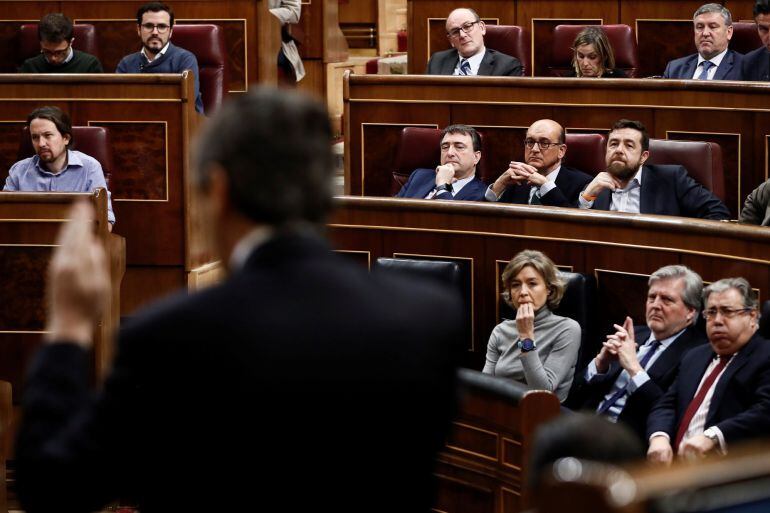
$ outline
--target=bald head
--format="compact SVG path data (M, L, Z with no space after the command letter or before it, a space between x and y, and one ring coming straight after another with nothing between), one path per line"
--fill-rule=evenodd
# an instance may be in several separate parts
M469 58L478 53L484 49L484 37L486 30L484 23L473 9L466 8L460 8L454 10L448 15L446 25L447 36L452 47L456 49L461 57L465 58Z
M543 119L535 122L528 128L526 136L526 141L530 143L537 142L538 144L531 147L525 144L525 162L530 165L536 168L541 174L546 175L561 165L561 161L566 153L565 137L563 127L558 123L549 119ZM541 147L540 142L548 146L548 149Z

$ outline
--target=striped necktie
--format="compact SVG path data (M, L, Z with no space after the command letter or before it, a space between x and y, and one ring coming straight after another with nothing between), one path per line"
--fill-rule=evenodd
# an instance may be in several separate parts
M708 80L708 72L713 65L715 64L708 60L704 60L702 64L702 70L701 74L696 78L699 80Z
M459 75L464 76L472 75L471 74L471 69L469 61L466 59L461 59L459 70Z
M618 391L601 405L597 412L600 415L605 413L622 397L627 393L629 381L628 384ZM657 350L661 343L657 340L653 340L650 344L650 348L639 363L642 368L646 370L646 367L650 360Z

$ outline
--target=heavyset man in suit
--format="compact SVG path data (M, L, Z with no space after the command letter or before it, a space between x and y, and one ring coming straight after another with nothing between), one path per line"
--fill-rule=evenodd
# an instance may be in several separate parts
M477 131L472 127L465 125L451 125L442 130L440 165L433 169L420 168L412 172L408 180L395 197L404 198L480 201L484 199L486 184L476 175L476 168L481 156L481 140Z
M677 374L682 355L692 348L706 343L705 334L695 324L701 305L702 281L699 275L683 265L669 265L659 269L650 276L646 305L645 325L635 326L628 316L622 326L615 324L616 332L608 336L599 353L583 371L577 373L569 405L574 408L591 409L613 421L625 424L635 432L641 441L646 440L647 417L654 403L667 391Z
M249 504L288 511L426 511L430 508L431 470L452 412L455 367L463 331L460 298L441 286L374 275L330 251L321 234L332 200L333 175L332 132L325 108L298 94L258 88L231 101L204 130L191 180L229 276L221 283L194 295L176 295L138 315L121 331L115 365L96 398L89 393L89 348L94 318L109 289L102 255L82 212L70 223L52 264L47 342L36 358L28 378L16 454L18 492L26 511L94 511L118 496L145 511L236 511ZM438 309L442 322L426 322Z
M710 192L691 178L684 167L679 165L645 165L649 152L649 136L642 122L622 119L613 125L608 137L605 159L608 169L599 173L579 196L579 208L649 214L668 215L718 220L730 218L730 213L721 201Z
M770 342L757 333L759 319L757 299L748 282L742 278L726 278L713 283L704 290L706 328L709 344L694 348L683 357L676 380L650 413L647 428L649 439L648 459L667 464L673 460L674 454L682 456L700 456L713 451L726 452L734 443L765 436L770 430Z
M495 201L522 204L538 204L567 207L576 207L580 193L593 178L577 169L562 165L562 161L568 149L565 143L565 133L563 127L553 120L543 119L535 122L528 128L524 144L524 162L511 162L508 169L487 189L485 197L488 201Z
M484 42L484 37L486 30L485 24L474 10L467 8L460 8L452 11L447 18L446 25L447 36L453 49L436 52L429 59L426 74L435 75L454 75L519 76L523 75L523 69L520 61L516 58L485 47Z
M674 60L667 64L663 78L682 79L718 80L742 80L742 55L729 49L728 45L733 33L732 18L730 11L720 4L710 3L702 6L696 10L693 17L694 37L697 53L692 55Z
M760 81L770 81L770 0L756 0L753 13L759 36L763 46L753 51L746 54L743 59L743 76L744 80Z

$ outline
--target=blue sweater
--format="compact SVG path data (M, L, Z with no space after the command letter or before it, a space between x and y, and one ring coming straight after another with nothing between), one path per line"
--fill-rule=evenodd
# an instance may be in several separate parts
M184 49L169 43L166 52L151 62L140 52L127 55L121 60L116 69L116 73L171 73L178 74L185 70L192 70L194 77L195 108L197 112L203 113L203 105L199 85L199 71L196 56L190 52Z

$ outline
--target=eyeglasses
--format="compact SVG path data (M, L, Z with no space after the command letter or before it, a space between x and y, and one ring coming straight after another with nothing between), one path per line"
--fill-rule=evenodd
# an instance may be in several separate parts
M452 38L458 38L460 35L460 31L468 35L481 20L477 20L473 22L466 22L460 27L451 30L447 32L447 37Z
M716 318L717 314L720 314L724 318L730 319L740 314L746 313L751 311L754 309L749 307L734 309L723 307L717 308L711 308L703 311L702 313L706 320L712 320Z
M45 49L41 49L41 53L48 59L54 58L61 59L65 58L69 55L70 48L69 44L66 48L59 50L53 50L53 51Z
M555 142L551 142L547 140L543 140L539 141L532 139L524 139L524 143L527 148L530 149L534 148L535 144L537 144L541 150L545 151L546 150L553 146L558 146L562 143Z
M156 28L159 33L164 33L168 31L171 25L163 24L159 24L145 23L140 26L147 32L153 32Z

